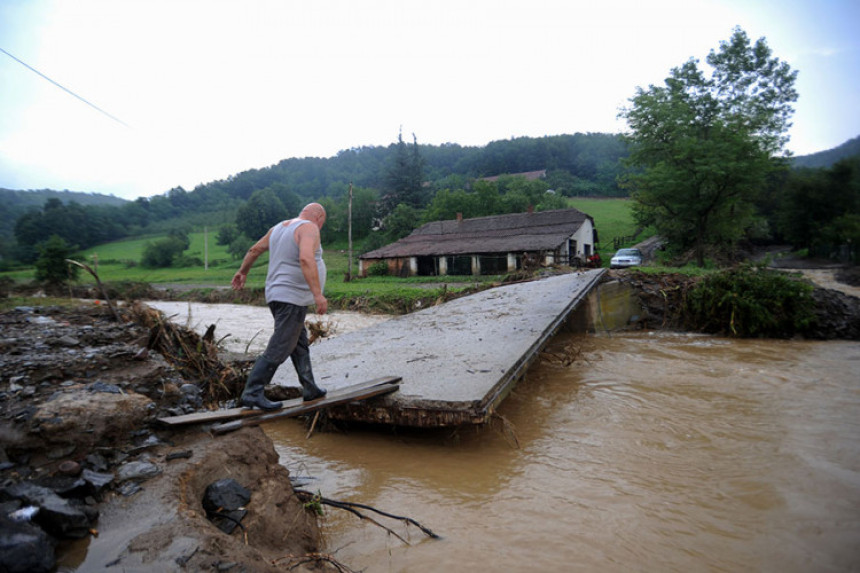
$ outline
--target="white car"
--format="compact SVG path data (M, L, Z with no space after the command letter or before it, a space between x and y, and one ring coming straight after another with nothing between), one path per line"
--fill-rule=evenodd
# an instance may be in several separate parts
M619 249L611 259L610 264L610 269L624 268L641 265L643 261L643 256L641 250L634 248L622 248L624 249Z

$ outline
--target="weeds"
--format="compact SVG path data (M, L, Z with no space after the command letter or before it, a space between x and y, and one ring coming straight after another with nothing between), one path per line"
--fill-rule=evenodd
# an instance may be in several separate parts
M780 272L753 265L744 265L732 269L708 275L702 279L687 297L687 322L693 329L739 337L760 337L787 338L807 331L814 319L812 294L813 287Z

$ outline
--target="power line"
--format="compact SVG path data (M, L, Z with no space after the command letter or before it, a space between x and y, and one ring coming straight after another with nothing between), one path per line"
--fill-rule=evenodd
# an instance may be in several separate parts
M126 127L131 128L128 124L102 109L96 105L75 93L52 79L13 55L1 47L0 52L2 52L25 67L56 86L113 120Z

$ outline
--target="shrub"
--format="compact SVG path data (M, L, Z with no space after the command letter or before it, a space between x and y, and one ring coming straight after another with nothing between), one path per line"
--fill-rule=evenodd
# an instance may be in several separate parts
M175 237L170 237L149 243L145 247L142 256L141 265L146 268L167 268L172 266L174 259L182 253L187 247L186 243L180 239Z
M389 269L387 263L380 261L370 266L367 270L367 276L387 276L389 273Z
M755 266L743 266L710 275L702 279L688 296L686 303L688 325L694 329L740 337L763 337L786 338L805 331L811 324L814 318L813 309L812 286L792 278L784 273Z
M66 263L66 259L70 258L78 247L70 245L62 238L57 235L52 235L49 239L36 246L39 256L35 263L35 280L43 281L49 285L54 286L62 285L67 279L74 280L78 275L79 267Z

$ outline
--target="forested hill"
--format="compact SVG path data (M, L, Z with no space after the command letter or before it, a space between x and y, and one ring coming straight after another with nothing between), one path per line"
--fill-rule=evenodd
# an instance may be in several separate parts
M263 208L274 208L279 214L296 212L308 201L322 201L330 211L328 232L340 232L334 213L346 200L351 183L355 189L357 210L386 201L402 183L392 179L392 173L399 175L409 172L410 189L417 182L413 205L427 205L441 191L447 199L469 191L475 178L546 170L542 185L554 190L559 196L618 196L626 193L617 186L617 177L622 171L622 161L629 153L620 135L595 133L539 137L525 137L492 142L485 146L470 147L457 144L425 145L415 141L407 147L402 140L385 147L361 147L344 150L330 158L290 158L271 166L242 172L221 180L200 184L190 191L177 186L155 196L122 202L121 206L92 205L92 196L67 192L3 191L10 196L7 209L0 214L0 260L7 257L23 260L35 258L34 245L44 237L46 227L81 248L129 236L168 232L174 229L221 225L235 222L241 208L256 213ZM534 202L520 191L515 204L505 205L505 209L526 209L520 202ZM362 229L368 232L372 225L369 219ZM409 156L406 166L400 164L404 154ZM410 223L418 223L416 217L409 215Z
M435 189L458 186L468 179L541 170L564 172L570 179L568 195L619 195L615 177L621 172L620 159L628 155L626 145L619 135L596 133L572 135L561 135L536 138L524 137L492 142L485 146L473 147L450 143L437 146L418 144L418 150L424 162L424 179ZM215 181L198 186L195 190L218 195L224 194L235 199L247 199L254 191L281 184L303 199L339 196L350 182L359 187L379 189L384 187L383 179L398 146L394 143L386 147L361 147L344 150L329 158L298 158L286 159L269 167L242 172L224 180Z
M792 161L792 166L796 168L827 168L832 166L837 162L843 159L860 155L860 135L832 149L807 155L795 157Z
M49 199L58 200L65 204L74 202L82 206L112 206L119 207L129 202L116 196L93 193L75 192L66 190L58 191L48 189L21 191L11 190L0 188L0 237L11 237L15 221L30 209L41 209Z

